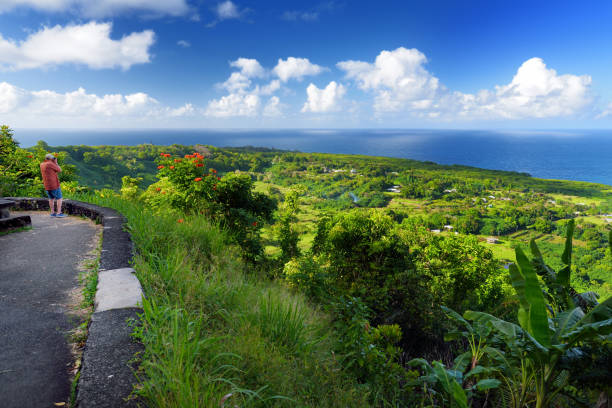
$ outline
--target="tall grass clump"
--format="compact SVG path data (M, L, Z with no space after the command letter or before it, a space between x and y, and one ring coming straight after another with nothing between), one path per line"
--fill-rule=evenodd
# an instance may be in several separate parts
M187 216L172 212L154 213L137 202L124 200L112 194L73 197L73 198L113 208L124 214L136 249L134 267L146 294L140 325L135 328L135 335L143 342L145 350L141 357L137 392L150 407L344 407L368 406L368 394L343 369L332 351L334 341L329 316L311 306L302 295L293 293L282 286L247 271L238 247L230 244L230 237L221 227L202 216Z

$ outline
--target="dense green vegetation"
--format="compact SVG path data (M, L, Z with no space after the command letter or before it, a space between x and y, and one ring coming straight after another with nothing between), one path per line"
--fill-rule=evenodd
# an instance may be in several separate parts
M391 406L558 407L591 406L598 399L611 398L612 258L610 250L612 187L589 183L535 179L525 174L378 157L290 152L255 148L218 148L210 146L78 146L50 147L42 142L30 149L18 149L8 128L3 129L0 195L36 195L42 193L37 173L38 162L47 151L56 151L67 174L62 186L73 197L116 208L126 215L138 252L135 266L147 294L142 327L136 333L145 346L139 392L151 406L218 406L223 399L233 406ZM520 247L530 247L531 259L527 258Z

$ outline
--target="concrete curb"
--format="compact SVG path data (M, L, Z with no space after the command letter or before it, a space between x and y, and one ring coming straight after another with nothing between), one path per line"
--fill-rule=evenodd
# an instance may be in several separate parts
M63 211L67 214L84 216L102 224L104 228L95 306L84 351L78 387L77 406L81 408L93 408L136 407L138 401L142 406L142 401L126 400L129 395L136 380L133 373L134 368L131 363L135 354L141 351L143 347L131 338L132 329L127 324L128 319L138 319L143 293L139 282L130 267L133 251L133 245L129 233L123 230L125 219L121 214L111 209L73 200L63 200ZM49 207L47 198L6 197L16 202L15 209L23 210L48 211Z

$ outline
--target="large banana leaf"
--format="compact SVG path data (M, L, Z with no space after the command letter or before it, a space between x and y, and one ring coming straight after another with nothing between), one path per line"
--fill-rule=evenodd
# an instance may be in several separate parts
M515 324L498 318L492 315L482 312L470 311L466 311L463 316L469 320L483 324L486 322L500 335L509 348L513 349L521 338L525 340L537 354L531 357L535 359L544 357L548 354L549 348L543 345L526 330Z
M557 279L555 271L546 264L544 259L536 243L535 239L530 239L530 249L532 254L536 261L538 266L541 270L541 274L547 285L555 284Z
M612 333L612 318L609 319L592 323L583 324L576 327L571 331L563 335L562 338L568 343L566 344L572 345L584 340L587 340L594 337L598 335L607 335Z
M551 341L546 304L542 290L536 274L527 258L520 247L515 249L518 268L512 264L510 268L511 281L513 286L518 294L521 305L518 316L519 323L536 341L546 348L550 347Z
M557 283L566 288L569 286L570 281L571 267L572 245L572 239L575 226L575 222L571 218L567 225L567 232L564 251L562 255L562 261L566 266L561 269L557 274Z
M565 334L569 331L576 326L576 325L585 315L581 308L577 307L572 310L558 313L554 320L556 328L553 338L553 343L559 342L561 336Z
M461 408L467 408L467 396L461 385L457 381L454 375L445 368L443 364L435 360L432 364L432 368L443 388L449 396L451 400L451 407L457 406Z
M612 296L603 302L599 304L583 317L579 323L579 324L594 323L600 321L606 320L612 317Z

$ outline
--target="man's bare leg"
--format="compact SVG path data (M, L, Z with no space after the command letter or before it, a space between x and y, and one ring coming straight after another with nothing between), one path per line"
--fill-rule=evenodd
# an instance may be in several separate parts
M52 215L55 214L54 208L54 204L55 200L53 199L49 199L49 205L50 211Z
M57 204L57 214L63 213L62 212L62 203L63 199L61 198L56 200Z

